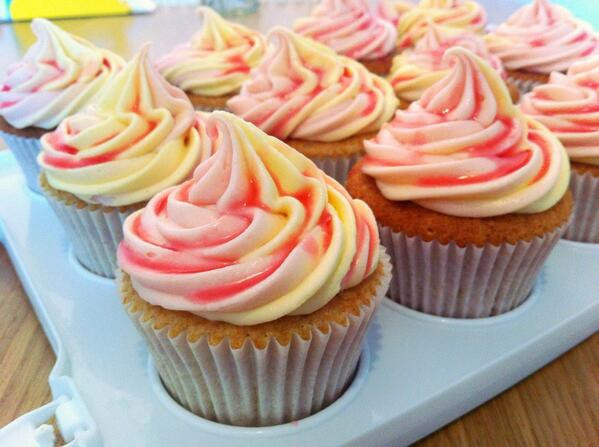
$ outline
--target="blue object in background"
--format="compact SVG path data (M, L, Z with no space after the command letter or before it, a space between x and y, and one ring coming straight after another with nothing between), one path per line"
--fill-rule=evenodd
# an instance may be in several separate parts
M599 31L599 0L550 0L550 2L564 6L573 13L576 17L584 20L590 23L596 31ZM518 0L518 3L523 4L530 3L531 0Z

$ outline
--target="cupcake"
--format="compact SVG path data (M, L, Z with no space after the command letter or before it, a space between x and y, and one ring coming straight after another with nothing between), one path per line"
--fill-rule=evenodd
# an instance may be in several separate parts
M422 96L423 92L436 82L445 77L451 69L443 55L447 49L456 46L466 48L485 60L499 73L503 80L507 80L507 75L500 60L488 51L482 37L468 31L438 26L431 22L424 37L418 41L413 49L407 49L394 58L391 72L388 78L400 101L400 106L407 107L411 102L416 101ZM515 103L519 96L518 90L514 83L508 85L512 99Z
M393 24L379 17L374 13L370 11L365 0L323 0L313 10L311 16L296 20L293 27L296 32L325 44L340 54L359 61L370 71L377 74L384 75L388 73L391 66L391 61L395 51L397 32Z
M390 22L396 27L398 23L401 16L402 15L414 7L413 3L409 1L397 0L379 0L376 5L375 9L375 13L381 18Z
M122 224L126 216L143 206L157 192L186 180L200 161L212 154L212 148L200 118L183 92L167 83L149 61L146 46L116 76L111 79L94 105L63 120L56 130L41 137L42 151L37 159L42 169L40 181L43 192L63 225L72 244L75 255L82 265L94 273L113 278L116 265L116 249L122 237Z
M164 77L172 84L184 90L195 107L209 112L216 109L225 109L227 100L238 92L243 82L248 79L250 70L258 64L265 52L265 43L262 35L241 25L226 21L209 7L199 7L198 11L203 20L201 31L193 36L190 42L175 47L173 51L157 60L156 66Z
M564 237L575 241L599 243L599 56L593 56L571 65L566 75L556 72L551 73L548 84L535 87L532 91L523 97L520 107L523 112L545 125L563 143L570 158L572 170L570 184L574 199L573 219L566 232Z
M408 307L434 315L463 318L487 317L511 310L527 299L546 258L565 230L571 213L573 196L568 192L569 164L567 155L560 141L540 123L524 116L511 100L507 88L496 71L486 62L465 48L455 47L446 51L445 56L453 71L425 91L419 101L412 103L408 109L398 111L393 121L383 127L376 137L365 142L367 156L353 168L348 179L348 192L371 206L379 225L381 240L391 254L395 272L390 291L391 298Z
M280 27L276 27L268 35L269 48L262 62L252 71L250 80L245 82L239 94L228 101L227 105L232 112L259 127L267 133L281 139L310 158L329 175L343 183L351 166L359 157L363 149L363 139L370 136L391 118L397 106L397 100L389 83L385 80L368 72L364 66L353 60L337 54L330 48Z
M124 62L119 56L106 50L98 48L89 42L66 32L45 19L34 19L30 25L37 40L26 53L21 61L8 67L0 89L0 134L13 154L24 174L28 187L33 190L39 192L38 178L40 170L35 160L40 150L39 138L49 130L53 129L66 117L80 110L87 105L95 98L111 77L123 66Z
M574 62L586 56L599 53L599 38L588 23L575 19L570 12L563 7L551 3L547 0L533 0L532 4L524 6L518 10L504 23L498 26L495 31L485 36L489 50L501 59L510 76L518 85L522 93L528 92L535 86L547 82L551 71L565 72Z
M475 33L483 33L486 23L486 12L483 7L474 1L466 0L421 0L417 6L401 16L397 27L399 37L397 46L401 49L409 48L413 46L425 35L430 23L469 31Z
M207 132L215 138L218 149L212 157L198 166L191 180L157 194L144 209L134 213L124 222L124 239L117 252L120 267L119 286L126 312L147 342L165 387L181 405L201 417L228 424L248 426L274 425L303 418L329 405L343 393L354 374L366 328L388 286L391 266L379 245L377 229L371 210L361 201L352 199L338 183L325 175L312 162L282 142L227 112L215 111L206 122Z

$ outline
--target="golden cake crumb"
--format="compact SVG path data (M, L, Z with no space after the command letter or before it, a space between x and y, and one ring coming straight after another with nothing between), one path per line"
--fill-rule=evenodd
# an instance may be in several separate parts
M57 201L69 206L75 206L79 209L87 209L90 211L100 210L103 212L111 212L114 208L97 204L88 203L68 192L55 189L49 183L45 174L42 172L39 179L39 183L42 190L46 195L51 197ZM118 207L118 212L125 213L130 210L134 211L143 208L147 202L138 203L129 205L125 205Z
M583 174L588 173L595 177L599 177L599 166L571 161L571 167L573 171L580 175L585 175Z
M218 96L204 96L187 93L188 97L195 108L199 108L205 110L227 110L227 101L231 98L237 93L233 94Z
M483 246L487 244L498 245L505 243L514 244L520 241L529 241L537 236L541 236L563 225L568 219L571 213L573 204L572 195L569 190L559 202L547 211L534 214L511 214L500 216L481 218L462 217L447 215L430 210L410 201L391 201L381 194L374 179L361 172L362 159L351 169L347 183L347 189L354 198L362 199L370 206L378 222L396 232L402 232L409 236L419 236L426 241L435 240L443 244L454 242L461 247L468 245Z
M354 155L363 153L363 140L373 138L377 132L371 132L353 136L340 141L330 142L322 142L293 139L284 140L286 144L292 147L307 157L311 158L322 157L341 157Z
M6 121L4 117L0 116L0 130L8 134L26 138L39 139L43 135L52 131L54 129L45 129L37 127L31 126L26 127L22 129L15 128Z
M375 293L385 274L383 263L379 263L378 267L370 276L354 287L342 291L324 306L311 314L299 316L286 316L273 321L251 326L238 326L226 322L212 321L188 312L171 310L150 304L142 299L133 288L128 274L121 272L117 279L123 304L130 314L142 313L136 317L145 322L152 319L154 329L169 328L169 336L174 338L182 332L187 330L187 338L191 343L204 336L208 336L210 345L216 345L227 338L235 350L241 348L246 340L251 340L258 349L265 348L270 337L274 337L281 345L289 344L293 335L297 334L303 339L308 340L313 327L327 334L333 321L346 327L349 315L360 315L362 306L371 306L375 297Z

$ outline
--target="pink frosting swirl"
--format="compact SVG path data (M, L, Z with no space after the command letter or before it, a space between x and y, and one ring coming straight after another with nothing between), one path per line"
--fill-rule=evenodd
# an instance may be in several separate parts
M256 324L276 319L289 314L308 314L323 306L341 290L356 285L378 266L378 233L372 212L362 201L352 199L340 185L325 175L309 160L280 141L265 134L255 127L226 112L214 112L206 121L207 133L218 148L214 155L198 166L191 180L157 194L145 208L130 216L124 224L124 240L118 251L119 265L131 276L133 287L144 300L164 308L188 311L213 320L227 321L236 324Z
M510 70L524 70L532 72L548 74L552 71L566 71L570 65L579 59L586 56L599 53L599 39L597 35L587 23L574 18L571 13L561 6L552 4L547 0L534 0L532 4L526 5L515 12L506 22L502 24L492 33L485 37L490 50L502 60L506 68Z
M448 73L451 67L447 65L449 61L443 57L446 50L455 46L466 48L484 59L506 80L507 74L499 58L488 51L482 37L468 31L437 26L431 23L426 35L418 41L413 50L408 49L394 58L391 71L388 79L399 97L408 101L414 101L420 98L423 91L442 78Z
M408 11L414 7L413 3L409 1L399 0L378 0L376 5L375 10L376 15L382 19L392 23L396 27L402 14Z
M556 72L552 72L549 83L535 87L533 91L523 97L520 105L523 112L533 117L551 130L560 140L564 145L571 159L578 162L599 165L599 56L595 56L570 67L567 75Z
M450 27L469 30L473 32L482 32L485 26L487 17L486 12L480 4L470 0L421 0L417 6L411 9L402 15L398 23L398 31L399 37L398 46L401 48L408 48L413 46L418 40L424 36L430 23Z
M338 55L331 49L317 42L277 26L268 35L269 48L262 62L251 73L251 79L243 84L240 94L229 100L227 104L230 110L247 121L252 122L271 135L284 139L291 138L315 141L337 141L362 133L378 130L382 124L391 118L397 105L397 101L389 82L367 71L365 67L351 59Z
M311 16L298 19L293 26L294 30L300 34L317 40L332 48L338 53L357 60L368 60L381 58L391 53L395 50L397 31L391 23L380 18L370 12L365 0L324 0L314 9Z
M32 126L47 129L54 128L66 117L80 110L92 102L108 81L124 65L124 61L118 56L110 51L98 48L89 42L66 32L45 19L34 19L30 25L37 39L24 56L23 60L9 67L0 90L0 115L4 117L8 123L17 128Z
M364 142L367 154L363 167L365 173L375 178L382 194L390 200L412 200L424 207L446 214L471 217L483 217L507 214L513 212L537 212L550 208L562 197L568 185L569 169L567 157L559 141L536 121L527 121L511 101L507 88L496 72L484 61L466 49L455 47L445 53L446 60L453 68L450 74L424 92L422 98L404 111L399 110L394 120L383 127L375 139Z

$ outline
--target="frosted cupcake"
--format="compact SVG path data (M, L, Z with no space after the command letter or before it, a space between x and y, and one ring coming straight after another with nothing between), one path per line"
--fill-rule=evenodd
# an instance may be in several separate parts
M124 64L123 60L112 52L98 48L89 42L66 32L45 19L34 19L30 25L37 40L28 50L21 61L10 66L1 82L0 95L0 134L14 155L22 170L29 188L39 192L38 178L40 170L35 160L40 150L39 139L46 131L53 129L66 117L80 110L91 102L98 94L108 81Z
M327 406L344 392L355 371L367 326L388 285L391 273L387 255L379 251L378 233L372 212L362 201L352 199L343 188L295 150L231 114L217 110L206 122L207 131L215 140L219 150L196 169L193 179L157 194L146 207L130 216L124 223L124 240L117 255L123 273L118 280L126 311L148 343L162 380L172 396L184 407L202 417L228 424L251 426L273 425L300 419Z
M337 53L359 61L373 73L384 75L388 73L391 65L391 60L395 52L397 32L393 24L380 18L374 13L370 11L365 0L323 0L313 10L311 16L297 19L292 27L298 33L318 41L334 49Z
M574 208L573 219L563 237L577 241L599 243L599 56L593 56L571 65L566 75L556 72L551 74L548 84L535 87L533 91L523 97L521 104L522 111L542 123L554 133L564 145L571 161L572 172L570 185L574 196Z
M127 64L108 84L95 105L63 120L55 131L45 134L41 139L42 151L37 159L42 169L40 181L43 192L62 223L72 244L76 258L89 270L102 276L113 277L116 264L116 249L122 237L122 223L127 216L144 205L157 192L186 180L200 161L212 154L212 147L203 127L200 115L196 115L191 104L183 92L165 81L148 60L146 47Z
M547 82L551 71L565 72L576 60L599 52L599 39L588 23L575 19L569 11L561 6L552 4L547 0L534 0L531 4L524 6L518 10L504 23L498 26L496 30L485 37L489 50L499 57L508 71L509 76L517 83L522 93L529 91L536 85Z
M370 136L392 117L398 102L390 85L387 81L371 73L360 63L337 54L331 49L313 40L294 33L281 27L276 27L268 35L269 48L262 62L252 71L250 79L242 87L240 94L228 101L227 105L231 111L245 120L253 123L269 134L281 139L310 158L329 175L343 183L349 169L362 153L364 138Z
M421 0L417 6L401 16L397 27L399 36L398 45L400 49L408 48L414 46L426 33L430 23L469 31L475 33L483 33L486 23L486 12L483 7L474 1L466 0Z
M469 318L496 315L513 309L527 298L546 258L565 230L571 213L572 195L567 192L570 172L567 154L558 139L540 123L524 116L511 100L505 84L489 64L464 48L454 47L444 53L453 70L447 76L424 92L421 98L406 110L399 110L392 122L384 126L375 138L365 142L367 156L353 168L348 179L348 192L371 206L379 225L382 243L387 247L395 268L389 296L400 303L423 312L449 317Z
M413 3L409 1L397 0L379 0L376 5L375 9L375 13L381 18L391 23L396 27L398 23L401 16L402 15L414 7Z
M250 70L258 64L265 52L265 42L262 35L241 25L226 21L213 10L207 7L199 7L198 11L203 20L201 31L193 36L190 42L176 47L168 54L159 59L156 64L161 73L169 82L185 91L196 108L208 111L226 108L226 101L238 92L243 82L248 79Z
M400 100L400 105L405 107L422 96L423 92L436 82L445 77L450 72L451 67L447 65L447 60L443 57L446 50L454 46L466 48L485 60L498 72L503 80L507 79L507 75L500 60L488 51L482 37L467 31L439 26L431 23L425 36L419 40L413 49L407 49L393 59L393 65L388 79ZM513 83L508 86L513 101L517 101L519 96L517 87Z

